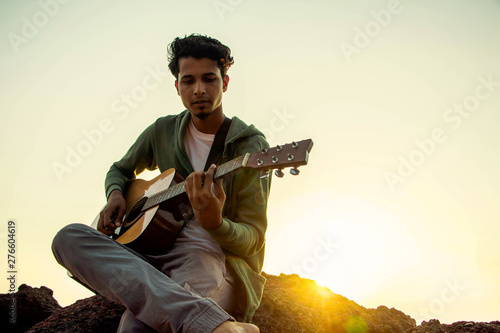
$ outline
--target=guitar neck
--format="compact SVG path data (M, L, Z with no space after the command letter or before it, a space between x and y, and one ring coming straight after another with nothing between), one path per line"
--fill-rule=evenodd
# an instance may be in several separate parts
M186 192L185 187L185 180L166 189L156 193L147 198L142 211L148 210L149 209ZM248 154L238 157L230 161L220 165L216 167L214 176L214 180L225 176L245 166L250 154Z

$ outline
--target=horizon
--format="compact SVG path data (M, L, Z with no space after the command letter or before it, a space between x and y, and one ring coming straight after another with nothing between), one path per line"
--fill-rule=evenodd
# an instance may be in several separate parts
M485 322L499 320L500 306L500 216L499 133L500 113L500 42L500 2L380 0L351 2L315 0L311 2L199 0L186 4L156 1L147 6L138 2L42 0L1 4L0 101L4 121L0 123L3 191L0 195L1 218L5 227L0 232L1 244L8 244L8 220L16 222L16 285L45 286L54 290L54 297L63 307L93 294L69 278L53 257L49 246L56 232L71 222L90 224L105 203L104 178L113 161L119 160L141 132L158 117L184 110L167 67L166 46L176 37L198 32L212 36L231 48L235 63L229 70L230 83L223 97L224 113L253 124L265 134L271 146L312 138L314 146L299 176L273 177L268 210L268 228L264 271L269 274L299 274L369 309L382 305L398 309L419 322L435 318L446 324L462 320ZM8 293L10 282L3 278L0 293ZM156 173L140 175L149 179Z

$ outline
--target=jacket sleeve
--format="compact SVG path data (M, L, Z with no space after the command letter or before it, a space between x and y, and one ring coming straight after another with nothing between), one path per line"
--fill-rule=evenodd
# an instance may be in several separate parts
M230 205L227 216L223 218L221 226L217 229L208 231L224 250L231 252L239 256L248 257L258 253L263 247L265 243L265 235L267 227L267 203L270 189L271 177L267 179L260 179L260 172L250 169L242 169L234 175L229 198L226 199L226 205ZM238 150L240 155L249 152L254 152L270 146L261 136L260 139L252 139L250 143L242 145ZM228 204L227 199L230 200Z
M122 159L112 164L105 178L105 184L106 198L108 198L111 192L116 189L124 192L127 185L131 180L135 179L137 175L144 171L146 168L150 170L155 170L157 166L154 156L154 148L153 141L155 129L154 128L155 124L153 123L142 133L122 158Z

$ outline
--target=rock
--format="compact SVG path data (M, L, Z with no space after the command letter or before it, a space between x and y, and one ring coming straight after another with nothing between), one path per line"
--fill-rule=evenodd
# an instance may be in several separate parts
M431 320L422 322L420 326L416 329L409 331L412 333L432 333L430 332L437 333L447 333L443 328L441 323L437 319L433 319Z
M68 333L79 332L108 333L115 333L117 329L122 313L126 310L124 306L111 301L101 295L97 295L92 297L80 300L73 304L64 308L45 320L32 327L28 332L32 333L39 332L49 332Z
M437 320L434 319L427 322L423 321L421 325L415 328L407 333L440 333L444 332L449 333L470 333L468 332L477 333L500 333L500 321L495 321L488 323L464 321L456 322L452 324L442 324Z
M409 329L416 327L415 320L398 310L380 306L376 309L367 309L344 297L334 293L325 287L321 287L314 281L301 278L296 275L287 275L273 276L263 273L267 281L261 305L254 316L253 321L263 333L286 332L392 332L405 332Z
M318 286L314 281L300 278L296 275L287 275L273 276L264 274L268 280L261 305L255 314L253 322L258 325L262 333L283 332L374 332L403 332L416 326L415 321L400 311L381 306L376 309L367 309L340 295L335 294L326 288ZM116 332L121 315L125 308L100 296L94 296L80 301L59 311L44 321L31 328L28 333L49 332Z
M478 323L463 321L449 325L443 324L434 319L423 323L417 327L414 319L398 310L384 306L380 306L375 309L368 309L340 295L333 293L327 288L318 286L314 281L301 278L296 275L285 275L275 276L262 273L268 279L261 304L254 317L253 322L258 325L262 333L301 333L341 333L383 333L459 333L466 332L489 333L500 333L500 322ZM122 305L113 302L100 295L96 295L79 301L69 306L59 310L55 310L51 316L32 327L27 333L50 332L67 332L75 333L84 332L107 333L116 332L121 315L125 309ZM41 302L55 304L60 308L56 301L52 297L52 290L41 286L46 296L50 294L51 301ZM23 313L28 310L20 309L19 314Z
M18 292L11 294L0 294L0 312L2 327L7 328L8 332L24 332L35 324L47 318L62 308L53 297L53 291L47 287L33 288L25 284L19 285Z

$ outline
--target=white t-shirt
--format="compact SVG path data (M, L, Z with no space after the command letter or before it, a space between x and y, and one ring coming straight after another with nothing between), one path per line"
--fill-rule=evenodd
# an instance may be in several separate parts
M202 171L204 168L212 146L216 134L209 134L203 133L197 130L192 120L191 120L185 132L184 137L184 145L194 171Z
M177 239L172 251L178 249L183 251L191 249L201 249L215 254L224 256L224 255L219 245L198 222L194 217L183 230ZM206 134L198 131L191 120L184 134L184 145L194 171L202 171L205 165L213 143L215 136L214 134Z

